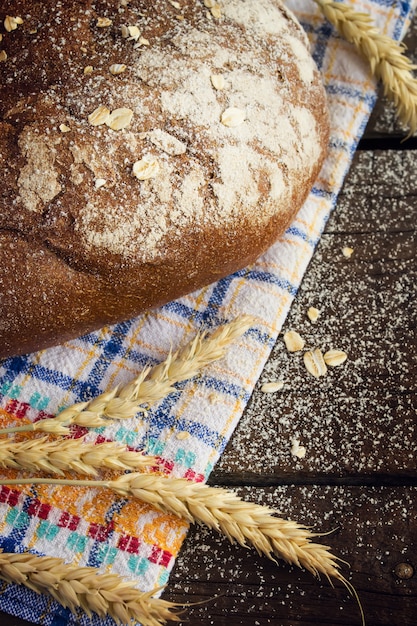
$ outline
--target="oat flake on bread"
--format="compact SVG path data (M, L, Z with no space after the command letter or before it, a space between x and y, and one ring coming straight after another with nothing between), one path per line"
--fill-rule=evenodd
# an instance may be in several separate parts
M2 183L0 221L0 357L33 351L136 315L210 283L253 262L283 233L306 197L322 165L329 137L325 95L319 74L309 53L306 35L292 14L277 0L221 0L218 18L199 0L182 0L178 6L165 0L76 2L12 0L2 3L1 25L9 14L23 19L16 30L3 32L2 47L8 58L0 64ZM149 177L134 175L134 164L156 164ZM89 116L98 109L103 115L96 125L89 123ZM222 76L222 89L214 88L212 76ZM230 126L221 122L223 113L232 111ZM118 112L118 124L109 124L108 115Z

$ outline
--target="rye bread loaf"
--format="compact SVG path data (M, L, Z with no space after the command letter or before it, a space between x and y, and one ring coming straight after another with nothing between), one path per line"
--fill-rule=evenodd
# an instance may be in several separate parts
M178 0L108 0L75 2L10 0L3 3L0 75L2 180L0 207L0 357L34 351L131 317L199 288L250 264L282 234L305 199L322 165L328 140L326 102L320 76L310 55L304 31L279 0Z

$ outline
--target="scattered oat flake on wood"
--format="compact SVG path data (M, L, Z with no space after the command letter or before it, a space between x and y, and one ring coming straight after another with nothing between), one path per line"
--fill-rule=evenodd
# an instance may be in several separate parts
M354 249L346 246L342 248L342 253L345 258L350 258L352 255L354 251Z
M2 50L0 52L0 62L3 62L7 60L7 55L6 51Z
M305 340L300 336L298 332L292 330L285 332L283 336L286 347L289 352L295 352L299 351L303 349L305 345Z
M344 363L347 359L347 353L341 350L333 349L326 352L323 356L324 360L326 364L332 367L338 366Z
M93 71L93 66L89 65L85 67L83 71L84 75L90 75Z
M308 312L307 310L307 315L310 320L314 322L317 321L321 313L317 308L313 307L309 307Z
M94 182L96 190L106 185L107 182L106 179L100 178L96 178Z
M314 377L318 378L326 375L327 371L326 363L325 363L322 352L318 347L312 351L306 351L303 357L305 366L308 372L312 374Z
M18 25L19 25L23 24L23 20L22 18L18 16L14 17L7 15L5 19L4 20L4 25L6 32L10 32L17 29Z
M292 446L291 447L291 452L292 456L294 456L300 459L304 458L306 454L306 449L304 446L300 446L300 443L298 439L294 438L291 441Z
M60 132L65 133L70 132L70 127L63 123L59 125L59 128Z
M283 389L284 385L284 381L269 381L271 382L264 383L261 387L261 391L264 393L273 393Z

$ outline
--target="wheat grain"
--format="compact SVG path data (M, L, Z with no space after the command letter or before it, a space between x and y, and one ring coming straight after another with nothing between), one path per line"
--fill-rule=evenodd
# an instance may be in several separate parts
M81 439L69 439L48 441L46 437L19 442L15 442L8 439L0 440L0 467L35 472L39 471L53 474L64 475L64 471L72 471L82 474L94 476L98 475L97 468L103 468L120 471L131 470L152 466L156 464L156 457L146 456L140 452L130 451L124 446L115 442L91 443L86 443Z
M362 55L369 61L372 72L376 78L382 82L384 94L394 103L399 119L409 130L409 137L417 132L417 81L410 72L417 68L404 54L404 45L381 33L372 23L371 17L367 14L355 12L352 8L339 2L333 2L329 0L315 0L328 20L348 42L352 43Z
M80 567L65 563L62 559L55 557L41 556L28 553L17 554L0 552L0 578L8 582L21 584L38 593L47 593L62 605L77 614L81 608L90 618L94 612L100 617L110 616L119 624L128 624L134 620L146 626L158 626L170 620L179 621L178 613L171 611L179 605L153 597L155 591L141 592L135 587L134 582L125 580L113 573L102 573L93 567Z
M170 353L165 361L153 367L146 367L133 381L122 387L117 387L89 401L75 404L62 411L54 418L42 420L22 426L0 429L0 434L29 431L40 431L58 434L68 434L70 425L74 424L82 427L93 428L107 425L109 419L127 419L133 417L140 411L145 412L143 405L150 405L162 399L175 390L174 384L191 378L198 374L202 368L223 357L230 345L250 328L254 320L248 316L242 316L217 328L210 337L206 332L198 333L195 338L183 348L174 353Z

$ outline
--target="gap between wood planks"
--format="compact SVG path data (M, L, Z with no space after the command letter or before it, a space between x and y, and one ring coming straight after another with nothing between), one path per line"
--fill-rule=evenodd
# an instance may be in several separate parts
M322 475L315 475L303 476L298 473L277 477L277 476L253 474L245 472L239 472L239 474L226 474L222 473L221 476L212 475L208 481L208 485L222 487L272 487L288 485L293 485L298 487L305 486L327 486L382 487L386 486L393 487L408 487L417 486L417 474L410 472L398 472L394 475L387 473L382 473L366 475L334 476Z
M370 136L362 138L357 145L357 150L363 151L370 150L368 151L379 150L393 150L398 151L413 150L417 150L417 136L411 137L407 139L402 135L392 135L390 136Z

